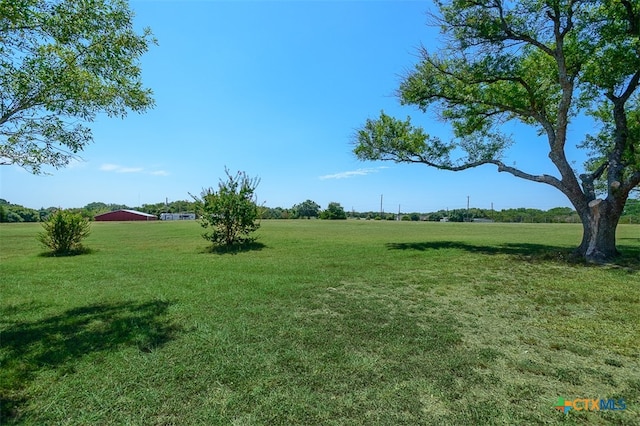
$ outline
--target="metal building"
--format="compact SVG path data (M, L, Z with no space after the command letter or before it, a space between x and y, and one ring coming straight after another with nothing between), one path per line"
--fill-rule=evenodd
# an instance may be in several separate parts
M157 216L150 214L133 210L118 210L94 216L94 221L148 221L157 220Z
M163 220L194 220L197 218L196 217L195 213L161 213L160 215L160 219Z

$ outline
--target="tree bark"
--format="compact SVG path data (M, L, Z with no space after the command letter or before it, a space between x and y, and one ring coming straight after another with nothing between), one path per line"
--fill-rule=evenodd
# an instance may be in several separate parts
M585 207L579 210L578 213L581 218L583 226L583 235L581 244L576 250L576 255L584 258L587 262L596 263L605 263L613 260L619 253L616 248L616 230L622 211L611 204L611 203L601 199L597 199L592 201Z

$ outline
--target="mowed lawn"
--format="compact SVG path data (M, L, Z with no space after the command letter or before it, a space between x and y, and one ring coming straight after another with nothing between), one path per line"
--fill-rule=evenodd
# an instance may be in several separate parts
M320 425L640 424L640 226L620 225L618 243L625 255L618 264L602 267L571 263L566 255L580 240L581 226L565 224L477 224L301 220L297 221L262 221L258 243L252 249L234 254L210 253L197 222L94 223L86 245L92 253L73 257L46 257L34 236L42 229L39 224L3 224L0 228L0 369L1 424L264 425ZM558 398L625 399L626 410L592 412L572 410L566 415L554 410Z

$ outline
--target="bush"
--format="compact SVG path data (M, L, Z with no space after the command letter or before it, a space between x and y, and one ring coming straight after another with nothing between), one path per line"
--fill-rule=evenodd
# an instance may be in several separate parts
M50 216L43 224L44 231L38 234L37 238L44 246L52 250L54 254L59 255L77 254L86 251L80 242L90 234L90 228L89 221L79 214L63 210L58 210Z
M203 234L203 238L210 241L216 246L230 246L253 241L249 234L259 228L258 220L260 212L255 200L255 190L259 182L259 178L250 178L243 172L239 172L233 177L226 168L227 180L219 183L217 192L210 188L203 190L200 199L196 199L200 216L200 225L206 229L211 227L211 231Z
M305 218L309 219L312 217L318 217L321 206L309 199L301 203L294 205L292 209L295 218Z
M343 220L348 218L343 208L339 203L335 202L330 202L327 209L323 211L320 215L320 219L339 220Z

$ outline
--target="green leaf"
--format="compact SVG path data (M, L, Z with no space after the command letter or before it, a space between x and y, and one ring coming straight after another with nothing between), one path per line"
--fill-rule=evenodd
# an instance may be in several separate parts
M143 112L154 105L151 91L142 86L139 59L156 40L147 28L140 35L133 29L133 14L125 0L31 0L11 1L1 0L0 5L0 145L0 164L15 164L39 174L44 166L63 167L92 140L91 131L81 122L91 122L99 112L115 117L125 117L129 111Z

